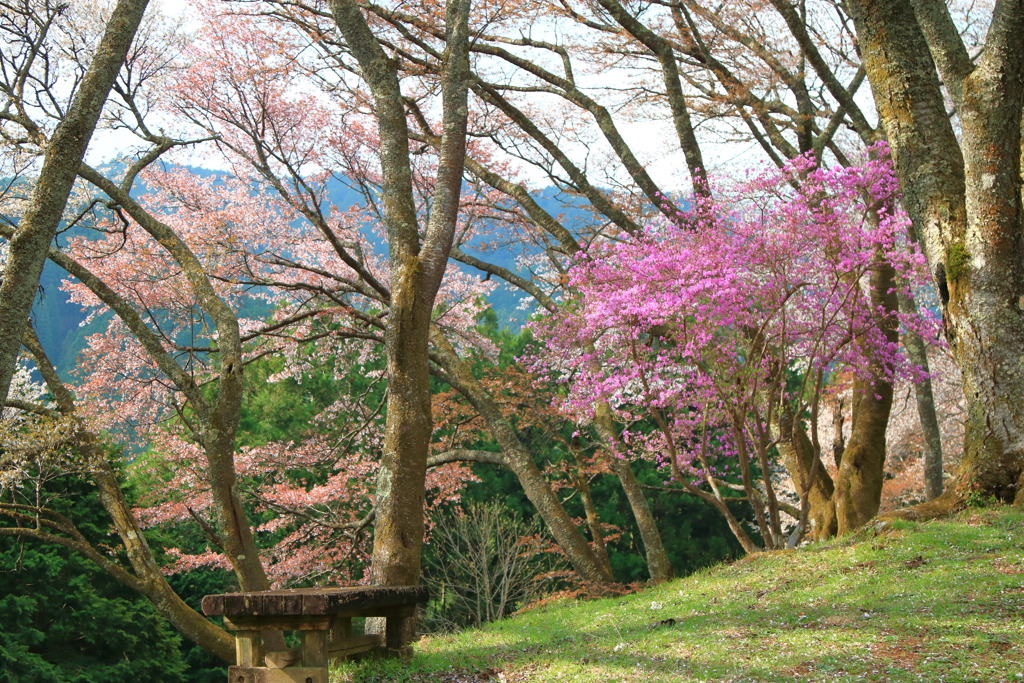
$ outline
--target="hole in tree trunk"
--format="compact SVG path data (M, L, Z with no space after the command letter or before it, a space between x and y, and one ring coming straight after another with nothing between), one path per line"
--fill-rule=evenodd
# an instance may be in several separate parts
M943 306L947 305L950 299L946 276L946 271L944 263L939 263L936 268L935 277L941 299Z

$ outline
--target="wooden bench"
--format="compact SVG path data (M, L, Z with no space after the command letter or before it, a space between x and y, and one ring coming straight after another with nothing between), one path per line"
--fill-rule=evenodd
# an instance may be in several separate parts
M223 616L225 629L236 632L236 665L229 668L228 683L328 683L327 664L329 658L340 658L382 647L394 654L402 652L409 644L416 605L427 601L428 594L425 586L386 586L287 590L211 595L204 597L201 608L206 616ZM268 630L300 631L301 647L280 651L265 652L260 631ZM351 636L351 619L358 616L386 617L385 635Z

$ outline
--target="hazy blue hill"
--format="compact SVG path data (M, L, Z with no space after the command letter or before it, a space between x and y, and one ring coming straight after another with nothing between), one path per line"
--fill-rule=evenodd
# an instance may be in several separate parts
M106 315L83 327L87 314L79 305L68 302L68 295L59 288L68 275L53 263L47 261L42 274L39 291L33 310L33 322L42 344L64 378L73 381L72 371L78 354L85 348L87 336L102 331L106 322ZM532 302L525 310L519 309L523 296L520 291L502 283L488 299L498 317L499 324L515 328L521 326L533 309ZM589 212L580 200L565 200L553 187L535 194L539 204L556 217L561 215L563 222L574 223L589 219ZM517 268L516 258L524 252L521 248L518 253L510 249L481 252L475 248L481 246L479 240L464 247L483 259L526 275L526 271ZM329 189L329 201L343 210L362 202L362 194L336 179ZM244 311L245 315L253 317L270 313L263 303L254 301L252 309ZM88 236L88 230L76 227L57 237L62 242L71 237ZM380 237L370 234L369 239L383 251L386 247ZM189 169L205 177L214 176L216 172L203 169ZM143 186L136 189L133 194L141 196L147 189Z
M526 321L528 317L535 309L535 302L516 287L500 281L500 285L493 291L488 300L496 314L500 325L518 330ZM560 194L556 188L549 187L535 194L534 198L542 208L571 229L579 224L592 219L592 214L584 201L577 197L567 197ZM483 260L516 272L527 278L530 272L517 266L517 258L522 255L537 253L536 249L528 248L507 249L482 252L474 247L478 247L481 239L463 249ZM525 297L527 304L525 309L519 308Z

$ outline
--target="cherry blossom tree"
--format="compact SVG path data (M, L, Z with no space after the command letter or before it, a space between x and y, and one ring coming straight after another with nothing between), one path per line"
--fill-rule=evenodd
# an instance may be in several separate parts
M61 63L68 64L49 32L57 33L66 4L26 1L5 6L0 26L3 49L0 64L4 78L4 105L0 118L5 142L41 149L43 161L26 207L10 240L10 251L0 287L0 404L7 398L24 332L48 248L58 228L78 170L109 93L125 62L149 1L145 0L125 0L114 7L86 70L82 61L70 82L62 76ZM71 98L57 94L60 88L71 89ZM40 115L54 126L39 123Z
M251 16L224 18L210 25L207 41L196 41L193 65L181 81L179 105L182 113L205 134L217 134L221 154L225 153L238 177L259 178L278 193L281 202L327 237L331 249L343 251L358 243L354 232L364 219L341 228L325 203L327 182L333 177L355 183L364 193L368 216L386 226L386 177L380 164L387 145L373 131L361 109L350 109L351 97L369 104L368 97L337 79L353 68L347 52L329 56L330 71L319 61L307 66L282 56L282 65L250 74L251 54L296 54L304 52L277 23L258 25ZM431 332L436 375L473 395L489 417L489 428L499 433L504 462L512 468L580 572L593 581L607 581L611 579L565 511L489 393L477 382L460 353L474 337L465 322L459 328L460 308L443 305L452 314L436 319ZM343 287L336 292L309 284L294 284L310 302L342 296L363 297L390 313L393 277L374 270L364 244L350 254L340 252L341 264L323 263L316 272ZM484 223L516 219L493 191L481 192L478 184L460 198L462 213L452 239L462 243L478 236ZM427 146L411 157L416 215L433 215L435 207L430 199L441 157L425 153ZM297 84L303 74L325 78L324 74L334 74L322 99L305 95ZM450 282L462 282L463 302L473 302L476 291L494 286L452 272ZM429 101L417 103L408 98L404 103L412 109L414 120L432 130L427 116ZM387 319L383 314L375 320L358 311L362 323L379 332ZM206 98L204 86L215 73L222 88ZM357 278L338 279L345 270L355 268ZM473 458L494 460L493 455L474 454ZM440 145L443 136L432 134L432 141Z

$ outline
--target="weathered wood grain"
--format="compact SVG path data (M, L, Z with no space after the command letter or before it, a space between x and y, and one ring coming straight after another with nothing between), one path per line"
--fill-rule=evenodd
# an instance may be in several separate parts
M235 641L236 647L236 661L239 665L246 666L256 666L263 661L264 657L262 653L262 640L260 630L240 630L236 635Z
M240 616L224 617L224 629L231 631L268 630L315 631L329 631L331 623L331 616L313 616L293 615L291 616Z
M301 631L301 644L303 665L309 667L326 667L328 656L328 633L325 629L324 631Z
M228 683L328 683L328 673L326 668L318 667L293 667L284 669L238 666L231 666L228 670Z
M383 637L378 634L368 634L361 636L349 637L329 642L327 646L327 654L329 659L338 659L372 650L383 646ZM303 659L301 646L285 650L268 652L265 657L266 665L271 668L281 668L302 666L309 665Z
M202 604L203 613L208 616L219 616L232 617L239 616L254 617L291 616L319 616L390 608L427 602L428 592L425 586L380 586L321 589L302 589L211 595L204 597Z

